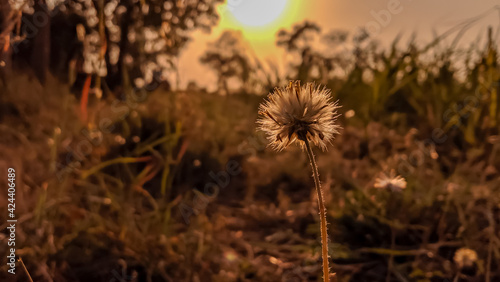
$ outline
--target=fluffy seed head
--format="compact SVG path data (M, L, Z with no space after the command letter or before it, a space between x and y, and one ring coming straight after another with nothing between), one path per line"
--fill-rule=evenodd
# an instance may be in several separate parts
M458 267L461 269L465 267L472 267L477 260L478 260L478 256L476 252L474 250L467 248L459 248L455 253L454 258L453 258Z
M399 191L405 188L406 188L407 184L406 180L402 177L396 174L394 170L391 170L388 176L387 174L386 174L382 172L379 177L375 179L375 183L373 187L378 188L388 189L392 191Z
M280 151L296 141L302 146L304 146L304 141L309 140L319 147L324 151L327 146L338 132L339 127L336 123L338 106L336 102L331 102L332 98L329 89L317 87L312 83L308 83L301 87L299 80L294 82L290 82L288 86L276 89L268 95L267 100L260 105L259 110L260 118L257 122L259 125L259 129L266 133L271 146L276 150Z

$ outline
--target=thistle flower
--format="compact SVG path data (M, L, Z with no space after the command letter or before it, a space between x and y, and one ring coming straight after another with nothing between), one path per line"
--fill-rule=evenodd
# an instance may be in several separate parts
M474 263L478 260L478 256L476 252L476 251L473 250L468 248L461 248L456 251L453 259L457 266L461 269L465 267L470 267L474 266Z
M379 177L375 179L375 182L374 187L377 188L382 188L392 190L394 191L399 190L406 188L407 184L406 180L402 177L396 174L394 170L390 170L392 171L388 175L382 172Z
M266 101L260 105L259 110L261 117L258 121L259 128L266 133L271 146L277 151L281 151L297 140L303 149L304 147L304 141L308 140L318 146L324 151L329 143L333 140L334 135L338 133L339 126L336 123L337 115L337 103L331 101L332 98L329 89L317 87L312 83L308 83L301 87L300 81L290 82L288 86L280 88L275 88L274 92L269 94Z
M330 277L328 255L328 240L326 216L326 210L316 162L310 143L311 142L320 147L324 151L328 143L331 143L338 128L336 121L337 116L336 109L338 108L337 104L331 101L330 91L324 88L316 87L312 83L308 83L301 88L299 81L292 82L286 87L280 88L276 88L274 92L268 95L268 99L260 105L259 110L261 117L258 121L259 128L267 134L271 145L275 150L280 151L296 141L300 144L303 149L305 148L311 164L315 186L318 197L320 220L320 229L322 246L323 272L323 278L324 282L330 281Z

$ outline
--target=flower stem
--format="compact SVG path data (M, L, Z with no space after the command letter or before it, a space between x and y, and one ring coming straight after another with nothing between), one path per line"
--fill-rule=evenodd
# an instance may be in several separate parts
M309 141L306 139L304 140L308 156L310 160L311 165L313 172L313 176L315 184L316 191L318 196L319 210L321 225L321 233L322 249L323 271L323 282L329 282L329 272L328 249L328 240L327 231L326 214L326 210L324 201L323 196L323 192L320 183L318 170L314 155L310 146Z

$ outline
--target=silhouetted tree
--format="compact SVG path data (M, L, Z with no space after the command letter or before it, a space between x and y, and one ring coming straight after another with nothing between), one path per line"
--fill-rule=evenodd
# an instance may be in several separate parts
M305 81L309 81L311 78L311 72L313 68L322 62L322 58L319 53L315 52L311 45L321 31L320 27L314 23L308 21L302 22L304 23L294 25L291 31L284 30L280 30L277 35L277 46L282 47L288 52L300 58L300 63L296 64L292 61L292 67L296 72L291 79L297 79Z
M230 93L229 92L228 80L235 77L241 84L241 88L248 90L248 83L250 80L250 75L253 69L250 58L247 54L248 47L244 45L241 33L233 31L225 31L216 41L209 44L208 49L200 59L200 62L209 66L217 73L218 79L217 83L219 90L226 94Z
M146 0L142 1L126 0L98 0L86 1L74 0L51 2L57 5L48 10L45 0L36 0L27 4L23 18L24 25L30 24L37 20L43 19L43 23L36 27L34 34L27 36L27 29L20 28L25 39L18 58L28 58L28 63L42 81L51 63L64 74L68 73L68 68L61 69L61 60L51 60L51 53L65 60L64 64L69 65L70 61L80 56L84 62L74 64L81 66L74 70L95 76L95 85L100 86L101 77L111 89L119 85L133 86L135 79L142 79L141 85L146 85L153 80L153 73L175 70L176 66L174 59L189 40L189 31L196 29L208 30L219 20L214 6L224 0L186 0L182 1L172 0ZM8 0L0 0L2 5L2 32L7 24L5 15L12 6ZM84 38L78 38L76 26L83 26ZM54 47L50 46L56 36L58 39ZM56 20L57 25L51 25L52 20ZM69 45L63 45L58 42L64 42Z
M50 27L51 17L49 14L49 10L45 0L35 0L34 9L34 15L33 20L36 20L36 34L33 39L34 48L32 48L30 62L35 74L39 80L43 83L45 81L48 70L49 72L50 52L50 41L51 29Z
M109 52L118 52L118 62L111 62L109 57L105 58L108 69L109 78L127 83L124 71L130 74L130 79L140 78L148 82L152 80L154 72L176 71L175 59L189 40L189 32L198 28L208 30L217 22L218 17L214 7L223 0L183 1L170 0L166 1L154 0L139 1L122 0L115 5L106 4L105 10L112 11L112 16L105 15L106 20L110 21L110 26L106 25L106 36Z

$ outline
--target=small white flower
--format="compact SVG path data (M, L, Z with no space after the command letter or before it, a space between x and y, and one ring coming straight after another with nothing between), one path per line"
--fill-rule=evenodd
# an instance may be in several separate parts
M394 170L390 170L392 171L388 175L382 172L379 177L375 179L375 182L374 187L377 188L382 188L392 190L401 190L405 188L406 188L407 184L406 180L402 177L396 174Z
M300 81L290 82L288 86L280 88L276 88L274 92L269 94L266 101L261 104L259 108L259 113L262 117L258 120L259 128L267 134L270 144L275 150L280 151L284 149L289 145L297 140L303 147L305 139L311 141L318 146L324 151L327 146L338 132L339 127L336 123L338 105L330 100L332 99L329 89L317 87L312 83L308 83L304 86L300 87Z
M477 260L478 260L478 256L476 252L476 251L473 250L468 248L461 248L456 251L453 259L457 266L461 269L465 267L472 267Z

